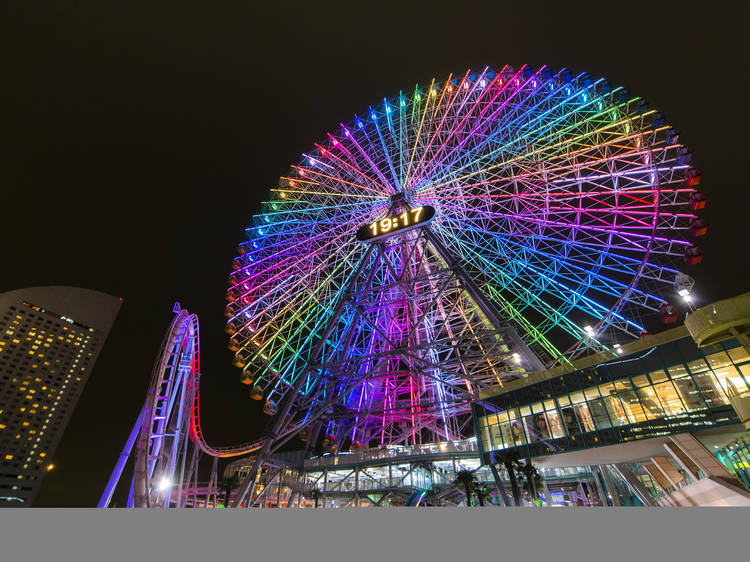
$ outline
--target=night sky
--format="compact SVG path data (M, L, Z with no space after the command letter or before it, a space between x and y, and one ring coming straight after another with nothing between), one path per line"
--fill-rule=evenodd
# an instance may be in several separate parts
M681 141L693 150L693 163L704 173L701 188L710 200L703 214L712 227L700 244L706 253L702 265L691 268L699 301L708 302L748 291L747 223L750 204L747 175L748 89L746 23L738 13L708 13L712 3L701 3L703 13L682 2L597 2L586 8L567 2L385 2L366 4L351 2L267 2L259 9L250 2L150 2L146 8L108 2L6 3L2 10L2 53L0 189L0 291L54 284L80 286L122 297L125 302L54 458L57 468L46 476L35 506L95 506L141 406L157 350L171 318L174 300L200 316L202 352L201 411L205 436L215 445L228 445L258 437L267 418L259 414L262 403L251 401L227 350L223 314L228 274L245 226L282 173L328 131L386 97L453 72L527 63L601 76L645 98L682 132Z

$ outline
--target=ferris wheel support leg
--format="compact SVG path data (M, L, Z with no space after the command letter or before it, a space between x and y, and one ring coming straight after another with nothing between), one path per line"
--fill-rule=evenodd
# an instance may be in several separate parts
M514 328L504 321L471 278L453 258L450 253L437 238L428 227L424 227L424 234L426 238L450 268L454 270L464 286L465 291L469 294L476 304L492 325L498 332L509 335L515 346L522 351L529 362L530 371L537 371L544 370L545 366L517 334Z
M120 455L117 463L113 471L97 506L97 508L104 508L108 507L115 489L118 484L126 463L130 456L140 428L143 415L143 408L138 416L124 447Z
M374 247L372 244L365 253L357 268L347 284L327 324L325 331L311 354L308 366L299 376L292 389L285 397L283 405L277 414L271 429L268 433L263 446L257 456L253 467L243 483L233 507L239 506L250 489L254 487L260 467L268 455L282 425L294 402L303 383L308 379L311 369L310 365L314 365L319 360L324 345L335 325L348 299L352 289L367 264Z
M322 427L322 423L318 421L314 423L307 442L305 450L305 458L308 458L313 451L315 444L319 438Z
M257 455L253 467L246 478L241 487L237 498L234 503L233 507L238 507L243 500L248 491L253 488L260 468L268 455L273 444L278 435L279 430L284 422L303 383L308 377L310 371L307 370L300 374L293 388L285 397L283 405L277 414L270 430L267 435L262 448Z

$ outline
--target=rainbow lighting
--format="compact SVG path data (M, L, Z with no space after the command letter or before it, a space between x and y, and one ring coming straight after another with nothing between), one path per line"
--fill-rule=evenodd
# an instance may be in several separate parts
M585 353L613 349L657 326L678 321L678 308L691 306L675 289L676 279L704 255L695 241L708 227L694 212L705 206L705 197L696 189L701 175L690 165L691 152L679 143L679 132L643 99L602 79L563 70L506 67L433 80L380 102L323 136L279 182L247 229L230 277L226 311L230 348L254 399L265 400L265 413L276 415L285 397L294 392L294 405L282 411L299 429L316 410L332 445L345 432L354 447L462 438L470 396L489 385L497 385L540 367L566 363ZM408 209L434 209L429 224L412 224ZM337 395L341 404L322 416L316 407ZM517 339L498 331L492 311L517 334ZM441 275L460 270L471 282ZM363 243L368 224L374 240ZM461 338L474 338L473 343L460 347ZM455 357L456 372L444 368Z

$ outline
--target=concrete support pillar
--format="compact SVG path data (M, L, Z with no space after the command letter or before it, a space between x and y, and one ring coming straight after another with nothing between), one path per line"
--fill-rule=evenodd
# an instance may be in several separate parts
M699 479L698 472L699 468L682 449L673 442L669 441L664 443L664 447L672 457L681 467L688 474L696 481Z
M669 481L655 464L644 464L643 466L655 482L659 488L661 488L665 495L664 496L663 501L671 505L675 505L679 506L679 503L672 499L666 489L671 485Z
M652 463L656 466L668 481L670 485L676 489L678 488L678 484L683 478L674 466L669 461L666 457L662 456L651 457Z
M670 485L670 483L663 474L654 464L648 463L644 463L643 467L650 476L657 486L665 493L667 493L667 489Z
M549 488L545 479L542 480L542 485L544 492L546 500L546 504L547 506L551 506L553 505L551 495Z
M669 439L682 450L707 476L721 478L729 481L736 485L740 483L735 477L692 433L686 433L672 436Z

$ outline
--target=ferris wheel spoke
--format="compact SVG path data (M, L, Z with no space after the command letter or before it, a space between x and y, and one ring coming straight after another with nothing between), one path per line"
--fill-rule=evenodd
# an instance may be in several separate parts
M504 247L494 254L499 258L523 252L524 264L538 263L537 267L549 268L551 263L558 267L557 273L570 281L576 282L581 286L613 296L619 296L628 288L627 284L597 273L602 270L614 273L634 275L642 265L642 261L627 258L610 253L608 247L596 248L596 260L585 259L588 255L577 248L575 242L553 239L548 251L539 245L533 247L512 236L506 236ZM649 270L643 277L671 284L677 271L648 264ZM657 312L663 301L662 297L650 294L633 287L633 292L640 297L641 305ZM531 233L522 240L539 237L536 233ZM468 232L468 228L459 228L457 235L461 236L460 232ZM559 247L563 245L567 246L569 251L564 251ZM560 267L569 273L560 274ZM492 251L491 247L485 246L485 250ZM513 246L519 250L515 252L509 245ZM569 252L576 250L575 257ZM471 226L462 222L462 227ZM664 278L667 272L671 278ZM629 263L628 269L623 268Z
M328 159L333 161L336 165L330 165L331 171L351 173L352 172L366 180L370 183L379 187L386 193L394 191L393 187L387 179L382 173L379 167L368 157L368 162L373 170L380 179L382 183L377 181L352 164L348 163L336 155L333 151L338 150L343 151L350 161L354 161L351 152L347 150L343 143L338 141L329 133L333 146L331 149L326 149L322 146L318 144L315 145L319 151L321 159ZM353 138L352 136L348 138L359 148L359 146ZM316 164L321 163L321 161L312 160ZM327 179L336 180L330 177Z
M492 279L497 287L510 292L515 297L515 301L509 301L511 306L521 314L526 307L530 306L549 320L551 326L558 326L567 332L577 337L584 333L582 328L573 323L565 316L559 313L556 307L549 303L539 295L530 291L505 270L497 267L495 263L479 253L476 249L466 245L462 240L457 239L453 241L462 248L464 258L473 262L480 271L485 271ZM549 328L545 330L539 329L540 333L544 334Z
M521 90L515 90L505 99L500 102L487 116L483 117L470 133L464 139L451 149L445 157L435 165L436 172L439 168L454 168L457 161L485 149L499 134L503 130L498 130L491 134L487 134L483 142L472 148L467 150L465 154L458 152L463 149L464 142L474 136L482 136L483 134L480 128L486 125L491 127L496 124L494 120L497 116L502 114L514 97ZM495 80L499 87L495 90L495 94L486 107L490 107L501 94L507 93L507 85L512 83L520 74L525 69L525 65L503 84L503 70ZM525 114L516 116L510 122L505 124L505 130L509 130L511 126L522 122L523 117L527 116L546 100L546 98L541 100ZM458 154L456 159L446 162L451 154ZM492 82L490 87L482 93L492 90Z
M629 133L629 123L627 118L617 121L602 121L597 128L581 131L577 129L596 122L597 118L601 118L607 114L609 110L599 110L583 120L569 123L565 120L567 115L558 117L556 123L564 124L555 134L564 140L543 144L551 139L544 136L535 139L532 135L536 132L545 133L550 125L544 122L538 129L526 131L522 134L515 133L513 140L503 143L482 157L482 162L490 162L497 158L501 163L482 166L468 174L455 177L456 174L472 166L471 161L459 167L450 165L448 168L454 176L450 181L461 182L479 173L484 173L503 168L514 162L528 160L533 156L542 156L546 154L548 159L563 156L571 156L588 150L592 147L605 146L619 146L627 151L632 148L628 145L619 145L618 143L634 138ZM584 144L583 148L573 151L567 150L572 143ZM520 147L531 147L540 143L543 148L518 151ZM609 132L610 138L605 141L597 136ZM488 142L494 141L501 131L497 131L494 135L488 138ZM431 189L437 189L447 184L436 182ZM634 98L627 103L633 104L639 98ZM501 158L501 154L507 154L509 158ZM564 107L566 99L559 103ZM509 128L517 122L507 124ZM646 116L654 114L649 111ZM585 142L590 138L592 143Z
M519 143L527 142L530 146L532 140L543 141L547 139L543 136L537 140L533 135L537 133L544 134L553 126L558 123L565 123L560 132L560 135L581 125L576 121L572 125L565 122L566 114L559 116L551 123L544 120L566 105L572 105L567 98L561 98L557 104L546 111L529 120L523 128L524 132L520 134L516 133L512 141L501 143L494 149L487 151L487 147L502 137L502 133L508 134L522 123L524 117L528 118L528 114L515 116L513 120L503 123L504 128L496 130L488 136L463 158L470 157L472 152L480 152L482 161L488 162L498 158L501 154L506 153L514 159L519 160L527 158L534 152L518 152ZM472 166L471 161L457 167L453 161L447 168L454 173L460 173ZM562 146L571 142L576 139L567 139L557 144L552 144L551 148ZM475 170L468 175L459 176L455 181L463 181L477 173ZM479 172L485 172L497 168L499 165L483 167ZM506 164L506 159L500 158L501 166ZM536 122L540 123L538 129L532 129ZM543 99L538 102L539 106L547 100ZM594 117L604 114L606 112L598 112ZM501 106L498 111L502 110L505 106ZM441 183L437 183L436 187L440 187ZM534 106L530 112L538 106Z
M519 333L509 344L527 345L546 362L568 363L584 351L605 349L615 341L638 336L675 293L680 261L698 261L702 254L687 236L696 230L696 174L674 130L640 98L588 76L525 67L456 75L383 101L327 137L286 176L256 216L231 277L229 315L242 368L251 370L269 401L280 400L294 392L294 423L282 431L286 440L305 419L318 419L341 446L345 438L405 443L460 435L472 394L520 375L489 334L484 317ZM436 256L414 230L377 233L383 217L393 226L402 205L434 208L425 236L444 251ZM354 239L356 230L370 224L376 240L362 243ZM450 264L462 264L460 283L449 282ZM328 418L322 408L341 408ZM471 287L472 299L461 292Z

